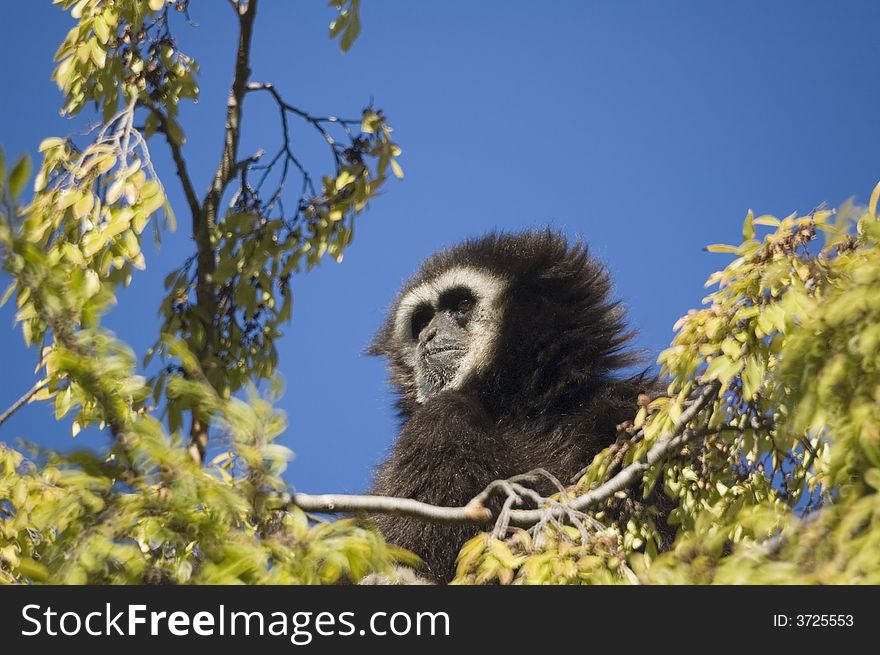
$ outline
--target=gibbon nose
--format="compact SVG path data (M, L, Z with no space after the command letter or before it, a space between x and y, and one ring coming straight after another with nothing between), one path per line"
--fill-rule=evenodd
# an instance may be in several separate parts
M430 344L435 347L438 346L438 342L455 341L458 326L453 318L446 312L438 312L431 320L428 325L424 328L419 337L419 341L422 346L426 346ZM432 340L435 343L431 344Z
M438 329L435 325L431 325L423 331L420 339L423 344L427 344L436 337L438 333Z

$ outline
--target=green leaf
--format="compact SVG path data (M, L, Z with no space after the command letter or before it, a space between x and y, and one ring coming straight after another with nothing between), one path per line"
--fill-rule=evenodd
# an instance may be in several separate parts
M44 153L50 150L60 146L64 144L65 140L59 137L48 137L40 143L38 148L39 152Z
M747 400L751 400L756 392L760 389L763 379L764 372L763 365L756 357L749 357L742 376L743 384L743 397Z
M89 40L89 54L90 58L97 68L102 69L104 68L106 61L106 51L101 47L96 39Z
M19 561L18 568L22 575L34 581L43 582L49 579L50 573L47 567L29 557L24 557Z
M742 370L743 364L741 360L733 360L725 355L718 355L713 358L706 371L704 377L710 380L716 379L723 383L725 383L729 381Z
M738 246L735 246L723 244L713 244L705 246L706 251L714 253L731 253L738 254Z
M9 181L9 190L10 196L14 199L18 197L22 192L29 177L32 169L31 159L28 155L24 155L15 164L11 171Z
M176 230L176 218L171 205L166 198L162 205L163 210L165 214L166 224L169 230L174 231Z
M348 52L352 45L359 35L361 30L360 22L357 15L352 15L348 23L344 33L340 41L340 47L343 52Z
M331 39L337 37L346 26L347 26L350 14L344 13L330 23L329 32L329 36Z
M94 197L90 191L86 190L73 205L73 213L75 218L80 219L86 216L92 211L94 204Z
M93 24L94 30L98 38L101 43L107 43L110 37L110 30L103 16L97 16Z
M177 121L169 117L166 123L167 124L168 136L175 145L183 145L185 142L185 134Z
M880 182L874 188L871 195L868 208L871 215L876 217L876 213L878 202L880 199Z
M0 307L4 306L11 296L15 289L17 285L17 281L13 281L7 288L4 293L0 302Z
M779 219L771 215L761 215L753 220L753 224L757 225L774 227L778 227L780 223Z
M744 239L748 241L754 238L755 234L754 224L754 216L752 210L749 210L743 224L742 234Z
M866 471L864 477L865 482L870 486L876 490L880 491L880 469L873 468Z
M742 351L742 345L735 338L727 337L722 341L721 348L722 352L732 360L737 359L740 355Z
M339 175L335 181L335 187L336 191L340 191L345 187L353 182L356 178L351 172L347 170L343 170Z

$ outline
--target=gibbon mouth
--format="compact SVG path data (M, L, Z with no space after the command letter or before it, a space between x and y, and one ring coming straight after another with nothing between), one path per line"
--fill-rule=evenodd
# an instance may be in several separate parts
M422 353L423 357L428 358L443 355L450 353L463 353L466 349L460 347L450 346L445 347L440 347L429 349L427 349Z

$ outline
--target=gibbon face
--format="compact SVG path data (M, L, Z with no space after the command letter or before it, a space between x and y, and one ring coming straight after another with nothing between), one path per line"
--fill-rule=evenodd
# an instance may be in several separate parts
M368 352L388 357L391 379L399 394L399 406L404 416L444 390L471 390L504 411L542 412L551 404L558 404L561 392L572 393L587 380L595 380L632 361L629 354L620 351L628 336L623 325L623 309L609 299L610 279L601 264L589 256L583 244L571 244L562 236L549 230L509 234L492 234L462 243L429 257L410 281L405 284Z
M417 403L421 403L444 389L458 389L471 376L479 371L480 365L491 360L491 351L501 318L500 298L504 283L490 273L467 267L457 267L445 271L439 275L414 287L403 294L394 315L394 336L399 352L412 371Z

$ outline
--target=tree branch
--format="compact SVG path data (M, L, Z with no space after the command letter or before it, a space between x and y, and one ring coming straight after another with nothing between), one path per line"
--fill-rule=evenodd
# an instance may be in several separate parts
M205 324L205 339L204 344L197 356L209 379L212 379L211 370L217 347L217 337L214 320L217 314L217 300L214 276L217 264L213 241L213 232L217 222L219 205L225 190L236 175L242 116L242 104L250 74L250 63L251 41L258 0L249 0L234 5L239 21L239 36L234 73L227 104L224 146L219 163L210 187L201 206L201 211L193 216L193 236L197 248L196 303L208 318ZM190 454L197 463L203 461L208 439L208 416L197 408L193 408L190 438Z
M312 495L300 493L282 495L282 499L308 512L327 513L339 513L362 512L407 516L434 523L486 524L492 521L492 514L489 509L477 504L460 507L446 507L433 505L412 499L386 496L331 494Z
M17 411L23 406L37 393L46 386L47 382L46 380L41 380L35 384L24 394L17 400L5 411L0 416L0 426L4 423Z
M339 149L339 145L328 130L324 127L325 123L341 125L349 135L351 126L359 125L361 121L352 119L344 119L334 116L314 116L303 110L285 101L271 83L255 83L247 84L246 91L251 92L266 91L272 96L280 110L284 121L285 136L287 132L286 119L286 112L289 112L301 118L311 125L321 136L330 148L335 160L337 173L343 164ZM302 169L297 163L298 167Z
M242 117L243 101L251 71L250 62L251 41L257 4L257 0L250 0L245 4L241 4L236 7L240 26L235 68L227 104L224 148L210 188L203 203L206 208L216 210L219 205L220 199L227 186L235 177Z
M584 511L595 505L605 501L619 491L629 487L640 479L649 467L661 460L669 453L682 446L690 439L697 435L697 431L686 429L689 422L717 396L720 386L716 381L706 386L689 407L683 411L670 433L659 439L649 450L644 459L631 463L612 478L603 484L573 499L568 505L572 510ZM511 513L511 524L520 527L529 526L541 520L544 511L538 510L518 510ZM553 509L558 519L562 512L557 508Z
M182 186L187 203L194 221L197 221L201 211L201 207L191 179L188 172L185 159L182 153L182 149L181 145L175 142L171 136L168 126L167 117L159 109L154 106L146 103L145 107L151 111L156 117L159 122L158 130L164 134L168 143L176 169L176 173L181 181Z
M550 516L557 519L564 519L568 511L582 512L609 499L617 492L634 485L650 467L703 431L687 430L687 424L717 396L720 386L716 381L705 386L689 407L684 410L672 430L653 445L644 458L627 466L607 482L565 503L561 503L549 508L526 510L512 510L508 512L509 524L518 527L529 527ZM340 513L363 512L406 516L432 523L468 524L484 525L491 523L495 518L493 514L483 503L494 489L503 487L503 481L494 481L484 491L463 507L441 507L410 499L385 496L324 494L316 495L297 493L283 499L307 512L322 513Z

